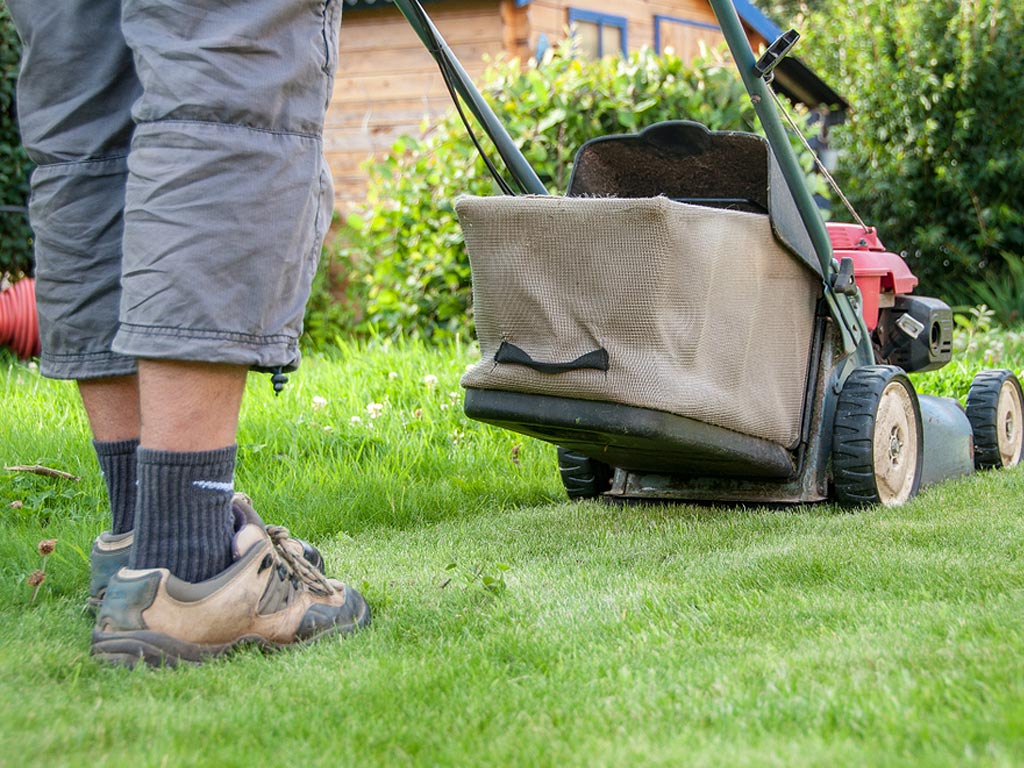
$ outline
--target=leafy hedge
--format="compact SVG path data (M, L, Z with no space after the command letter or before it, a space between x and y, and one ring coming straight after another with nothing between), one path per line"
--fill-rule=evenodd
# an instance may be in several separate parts
M404 136L372 170L366 215L351 218L341 237L352 243L358 288L366 307L362 330L385 336L418 336L441 339L470 335L472 326L470 271L452 201L460 194L496 195L495 186L475 151L457 115L453 111L438 121L421 140ZM633 132L666 119L694 119L714 129L757 130L755 112L734 68L715 53L689 64L674 56L641 51L626 59L610 58L587 63L573 56L570 47L562 45L540 63L499 62L492 65L478 83L504 124L551 193L565 193L576 150L587 140L604 135Z
M855 5L839 2L819 3L804 25L809 35L799 50L852 104L851 120L834 135L842 151L839 179L862 215L877 226L885 243L896 250L906 250L911 268L922 280L921 289L960 304L986 299L984 287L997 287L1005 307L1003 321L1012 320L1012 307L1024 305L1024 160L1021 132L1024 121L1024 59L1021 55L1021 32L1024 28L1024 0L935 0L925 3L894 3L889 0L865 0Z
M0 4L0 207L22 209L27 205L29 187L28 182L31 164L22 146L16 120L14 99L21 47L5 4ZM32 237L26 216L19 210L0 210L0 273L30 273L32 266Z

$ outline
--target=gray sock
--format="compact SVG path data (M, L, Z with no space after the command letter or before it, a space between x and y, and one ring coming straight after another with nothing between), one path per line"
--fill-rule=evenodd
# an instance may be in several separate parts
M112 519L111 532L115 534L126 533L133 529L136 503L136 475L138 439L102 442L93 440L94 446L107 489Z
M237 446L233 445L226 448L199 452L173 452L138 448L138 501L135 519L135 537L129 564L131 568L165 567L180 579L194 583L214 577L232 563L231 545L234 533L234 517L231 503L233 496L233 477Z

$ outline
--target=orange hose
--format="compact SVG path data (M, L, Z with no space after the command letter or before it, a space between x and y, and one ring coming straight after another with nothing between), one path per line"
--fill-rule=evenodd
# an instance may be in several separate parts
M36 356L40 353L40 340L35 298L34 279L24 278L11 285L0 293L0 345L10 346L18 357L25 359Z

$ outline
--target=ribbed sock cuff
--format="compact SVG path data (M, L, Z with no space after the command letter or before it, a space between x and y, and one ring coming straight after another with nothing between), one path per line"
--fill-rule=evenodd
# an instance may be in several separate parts
M232 510L233 478L237 446L233 445L222 449L198 452L161 451L138 448L138 501L135 519L135 537L130 562L132 568L165 567L179 578L189 582L199 582L217 575L232 562L231 545L234 532L234 518Z
M129 440L100 442L94 440L93 444L107 489L112 521L110 530L115 534L125 533L133 529L136 503L136 476L138 438Z

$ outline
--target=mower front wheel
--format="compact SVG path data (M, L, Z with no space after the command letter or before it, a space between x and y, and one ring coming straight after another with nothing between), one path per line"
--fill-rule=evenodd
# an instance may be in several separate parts
M1011 370L986 370L979 373L974 377L967 396L966 413L972 428L974 439L976 469L1008 468L1017 465L1021 460L1024 447L1024 401L1020 382Z
M610 489L614 470L609 465L593 459L581 453L558 447L558 466L562 481L570 500L594 499Z
M911 382L899 367L874 365L858 368L848 378L839 395L833 430L833 478L837 500L841 505L852 507L878 503L888 506L903 504L917 493L921 482L923 462L923 428L918 398Z

